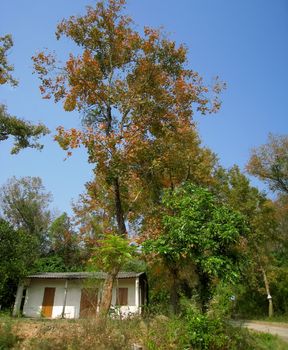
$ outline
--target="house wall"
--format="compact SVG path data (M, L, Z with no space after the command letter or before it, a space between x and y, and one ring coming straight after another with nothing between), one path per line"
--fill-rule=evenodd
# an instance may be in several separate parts
M65 279L31 279L30 285L27 288L25 301L23 310L23 314L28 317L41 317L42 305L45 287L55 288L54 306L53 304L52 318L59 318L62 316L65 290ZM84 288L95 287L101 290L100 281L93 282L77 280L69 280L67 290L65 311L64 318L79 318L80 311L81 289ZM128 288L128 306L121 306L121 308L116 310L116 314L120 312L124 317L130 314L138 312L138 307L135 302L136 301L135 294L135 279L120 279L116 281L112 293L112 309L116 302L116 288ZM102 297L100 292L98 298Z
M122 306L121 305L120 310L114 308L116 315L119 315L120 312L122 317L127 317L131 314L134 314L138 312L138 307L135 302L136 301L135 294L135 279L119 279L117 283L117 281L115 281L112 293L112 310L116 303L116 289L117 287L122 288L128 288L128 305L126 306Z

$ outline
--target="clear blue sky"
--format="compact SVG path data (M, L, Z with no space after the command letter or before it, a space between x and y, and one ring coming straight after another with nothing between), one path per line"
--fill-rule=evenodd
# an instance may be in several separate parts
M268 133L287 134L288 72L288 0L244 0L240 1L222 0L128 0L127 13L131 15L141 30L144 25L162 27L179 43L185 43L189 49L190 66L201 74L209 84L217 74L227 83L227 91L222 95L223 107L218 114L197 119L202 142L217 153L223 166L230 167L236 163L243 169L249 157L250 149L266 142ZM79 116L75 113L67 113L63 111L61 104L55 105L52 101L42 100L38 89L39 83L36 76L32 74L31 56L44 48L55 50L60 56L69 49L69 42L57 42L54 34L57 23L62 19L71 15L83 14L87 5L94 5L96 1L80 0L51 0L47 1L31 0L11 0L0 2L0 35L11 33L14 39L14 47L9 57L10 61L15 65L15 76L21 82L15 90L8 86L0 86L0 103L7 104L9 113L35 122L40 121L44 123L53 131L59 124L68 127L79 126ZM10 176L41 176L45 186L54 195L54 206L61 211L71 212L70 202L84 191L84 185L91 177L91 167L87 163L85 151L76 152L69 160L63 161L65 155L50 135L43 140L45 147L41 153L27 148L14 157L9 154L11 145L6 141L0 143L0 185L6 182Z

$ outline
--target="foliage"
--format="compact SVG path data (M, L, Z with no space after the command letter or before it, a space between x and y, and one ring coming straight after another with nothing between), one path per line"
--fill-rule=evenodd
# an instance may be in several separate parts
M217 81L214 88L215 99L209 97L208 90L198 73L186 68L186 48L166 38L160 31L145 27L142 35L133 29L132 19L122 14L125 0L99 1L94 8L89 7L86 14L80 17L74 16L61 22L58 26L56 34L58 38L66 36L76 43L81 52L78 56L71 54L61 70L57 70L57 60L53 54L41 52L33 58L35 70L41 81L40 89L44 98L53 98L57 102L62 100L66 111L78 110L84 114L83 121L86 128L82 130L59 128L56 138L62 148L69 151L84 145L87 149L90 162L94 164L96 179L87 185L86 209L96 212L104 231L127 234L126 221L138 219L147 204L149 196L157 200L159 183L170 186L180 178L192 176L201 169L208 172L205 164L213 163L213 156L206 149L198 153L200 143L191 120L194 112L192 106L203 114L217 111L220 106L218 95L221 90L221 84ZM196 167L199 162L202 166Z
M200 314L183 310L183 318L170 318L159 315L155 317L143 320L138 318L122 320L107 320L106 324L96 324L94 320L79 321L57 320L41 320L35 321L24 319L12 320L0 319L0 344L7 344L7 339L13 339L13 344L16 349L27 348L34 350L75 350L83 348L89 350L131 349L135 343L148 350L172 350L205 349L216 350L244 350L283 350L287 348L287 343L282 342L279 338L270 334L255 334L245 329L230 326L219 319L215 320L208 317L204 317ZM33 332L26 332L29 327ZM199 337L194 337L196 332ZM8 331L3 333L3 329ZM8 348L4 346L3 350Z
M147 240L144 244L145 251L157 253L164 261L169 270L180 269L182 265L190 266L190 274L195 273L198 277L199 296L203 307L208 301L211 295L211 289L213 284L219 279L227 282L235 282L239 276L241 261L241 245L245 244L245 237L248 233L248 229L244 217L237 212L217 202L216 198L207 190L189 183L186 183L172 192L167 191L162 199L167 211L163 216L163 223L164 229L163 234L153 240Z
M42 124L34 125L31 123L22 119L17 118L8 114L5 105L0 104L0 141L7 140L11 135L14 139L14 144L11 153L14 154L18 153L21 149L29 147L31 148L42 149L43 146L36 141L41 137L49 133L49 129ZM7 55L8 51L12 48L13 44L12 36L8 34L3 37L0 37L0 85L8 83L13 86L18 85L18 81L14 79L11 73L14 69L14 67L8 63Z
M15 80L11 74L12 73L14 69L13 65L9 64L8 62L7 55L9 50L13 47L13 43L12 36L8 34L0 38L0 85L8 83L12 85L12 86L16 86L18 84L17 80Z
M235 313L236 311L236 291L238 291L238 286L234 284L234 285L224 283L220 282L216 287L213 297L210 301L208 311L209 316L224 320L233 318L237 315Z
M14 143L13 147L11 151L12 154L17 154L21 149L29 147L30 148L35 148L41 150L44 146L37 142L40 137L45 135L49 133L49 130L42 124L34 125L28 121L9 115L4 105L0 105L0 141L7 140L11 135L14 139Z
M50 261L53 265L53 261L58 262L59 269L62 264L65 268L58 271L68 271L77 270L81 269L82 264L81 260L83 255L81 249L79 245L79 241L78 236L73 226L69 217L66 213L64 213L54 220L49 227L48 237L49 243L49 250L47 258L46 256L46 261ZM57 266L57 262L55 266Z
M141 259L141 255L139 256L135 256L137 255L133 254L131 259L123 264L122 269L124 271L142 272L146 271L146 265L145 261Z
M85 256L79 244L77 234L67 214L65 212L51 223L51 214L48 206L51 201L51 194L46 191L40 178L34 177L27 177L19 179L14 177L1 187L0 204L4 219L0 218L0 304L4 307L11 307L14 301L15 293L19 279L30 273L41 272L54 272L77 271L82 270L84 264Z
M285 205L277 208L277 204L268 199L266 195L251 185L249 179L240 171L239 167L235 166L226 171L220 167L216 174L216 185L213 189L214 192L222 202L226 203L231 207L241 212L246 217L250 230L247 241L245 253L246 263L241 275L241 283L236 294L237 311L243 316L243 313L250 316L251 310L254 310L255 314L265 314L267 307L267 295L272 294L274 305L280 305L274 298L274 293L279 294L275 289L276 285L272 281L278 278L275 267L276 261L276 256L285 255L285 228L282 235L279 231L281 225L284 229L283 223L280 225L285 209Z
M131 245L127 238L116 235L105 235L102 239L97 240L97 246L94 250L94 254L90 260L91 265L95 268L108 273L115 269L119 271L125 264L132 260L133 256L136 252L137 247L135 245Z
M12 324L9 322L5 322L4 324L0 324L0 350L16 349L15 348L16 345L19 341L18 337L14 334L12 328Z
M279 315L283 314L284 315L288 315L288 267L277 267L273 266L273 268L271 272L271 293L273 293L273 303L276 313Z
M77 110L82 113L83 130L74 129L66 130L60 126L56 138L59 144L70 155L73 150L81 146L87 149L89 162L94 164L95 179L87 184L87 193L82 198L83 205L77 209L78 217L88 219L82 229L89 238L96 228L106 235L114 234L128 236L127 224L138 233L150 211L158 204L162 188L174 186L185 178L210 179L211 171L215 161L214 156L209 150L200 148L200 142L193 121L193 116L196 111L205 114L216 112L220 107L219 95L224 86L217 79L211 89L206 86L198 73L187 67L187 50L184 45L177 45L159 30L145 27L142 34L135 30L131 18L123 14L125 0L98 1L94 7L88 7L85 15L66 18L58 25L56 33L57 39L66 37L78 46L77 55L70 53L67 61L59 66L56 55L42 51L33 57L35 71L41 80L40 90L43 98L53 98L55 102L63 102L64 110L69 111ZM107 300L103 297L100 302L108 306L111 293L107 293Z
M184 318L187 324L187 337L191 346L195 349L231 349L236 348L235 343L233 345L233 340L229 338L225 331L225 325L221 319L217 318L212 318L199 312L195 307L186 307L186 313Z
M57 255L49 255L41 257L40 257L35 261L34 270L37 272L67 272L71 271L71 267L69 270L69 267L65 265L65 264L62 257Z
M38 252L45 251L46 247L47 233L51 215L48 206L51 200L51 194L46 192L45 188L42 183L42 180L38 177L25 177L18 179L13 177L6 182L6 184L1 187L0 201L0 205L4 218L16 229L20 229L22 230L33 239L37 239L39 243Z
M287 258L288 246L288 195L284 194L280 194L277 198L275 202L276 217L277 223L277 239L275 242L275 248L273 254L277 262L277 266L280 267L282 266L287 268L288 266Z
M18 284L19 278L23 277L32 267L37 255L36 251L37 243L27 236L26 233L20 230L14 230L12 226L7 222L0 218L0 305L4 308L9 307L14 301L14 294Z
M288 138L286 135L282 136L278 136L269 134L268 142L266 144L254 149L253 151L247 167L248 172L262 180L268 184L271 190L275 191L279 191L288 194Z

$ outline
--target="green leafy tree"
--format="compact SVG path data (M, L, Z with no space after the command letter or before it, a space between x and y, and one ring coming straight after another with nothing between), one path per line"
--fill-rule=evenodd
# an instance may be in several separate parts
M13 137L14 141L13 147L11 151L12 154L17 154L21 149L29 147L30 148L35 148L40 150L44 147L37 141L40 137L49 133L49 130L42 124L34 125L26 120L15 117L8 114L5 106L0 104L0 141L6 140L10 137Z
M144 244L145 250L159 255L174 278L172 289L171 299L175 312L178 308L178 300L181 292L179 282L179 273L183 266L189 266L191 273L197 276L197 287L203 312L205 310L212 295L215 283L220 280L230 283L237 280L239 276L242 256L240 247L245 243L248 231L245 219L241 214L218 202L215 196L207 190L187 182L172 192L167 191L162 199L167 212L163 213L163 233L153 240L147 240Z
M38 254L47 252L48 229L51 218L51 214L48 208L52 197L50 193L46 192L41 179L38 177L25 177L18 179L14 177L7 181L7 183L1 187L0 200L0 206L4 219L10 223L14 229L24 231L30 238L38 240Z
M28 273L32 271L34 262L37 257L37 241L28 237L24 231L20 230L15 230L8 222L1 218L0 219L0 304L2 308L9 308L12 306L15 299L15 294L18 282L20 278L25 276Z
M29 147L32 148L41 149L44 147L37 141L40 137L49 133L48 128L42 124L35 125L23 119L20 119L7 113L7 109L5 105L0 104L0 141L6 140L11 136L14 140L14 144L11 153L14 154L18 153L21 149ZM0 37L0 85L5 84L9 84L13 86L18 86L18 81L13 78L12 73L14 69L13 65L9 64L7 55L9 50L13 47L13 43L12 36L10 34Z
M47 263L50 257L54 270L57 265L56 263L58 260L59 267L59 271L72 271L81 270L83 267L82 259L84 258L83 253L79 245L79 239L77 234L73 227L73 226L69 217L65 212L62 215L55 219L52 223L49 228L48 234L49 246L49 252L46 258L45 257ZM63 263L61 267L60 261Z
M94 253L90 260L90 263L92 267L107 273L107 277L104 283L102 299L105 301L100 304L99 312L100 316L99 319L101 323L101 319L106 315L106 310L110 308L110 301L112 297L112 289L114 280L113 276L118 273L123 266L132 260L135 254L137 249L135 245L131 245L128 239L124 237L117 235L109 234L111 235L104 235L102 239L98 239L96 248L94 248Z
M242 284L245 291L242 296L241 303L244 307L254 300L256 306L258 300L263 299L263 294L266 293L269 303L269 314L272 315L273 309L273 305L271 296L272 292L270 287L270 283L273 279L274 259L274 253L279 243L278 227L275 204L256 188L251 185L249 179L240 170L237 165L227 171L223 169L219 168L215 176L217 185L215 185L214 189L221 201L227 204L232 208L241 212L247 219L249 225L250 231L247 242L246 257L249 262L245 271L242 276Z

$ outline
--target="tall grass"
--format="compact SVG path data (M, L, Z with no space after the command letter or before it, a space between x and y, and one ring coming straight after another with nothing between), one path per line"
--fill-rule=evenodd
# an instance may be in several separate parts
M281 350L288 349L287 345L274 336L265 334L254 334L245 329L233 327L220 319L202 315L192 310L188 311L180 317L168 317L160 315L144 319L137 318L125 320L109 320L104 324L99 325L93 320L79 320L72 322L62 320L48 321L34 321L22 319L18 321L8 321L0 327L0 350L12 349L47 350L77 350L81 349L90 350L103 350L132 349L134 344L140 344L144 350L186 350L190 349L213 350L242 350ZM23 339L23 333L20 340L21 324L27 328L27 323L33 327L37 325L38 333L29 338ZM13 333L14 328L17 335ZM11 322L15 322L14 327Z

